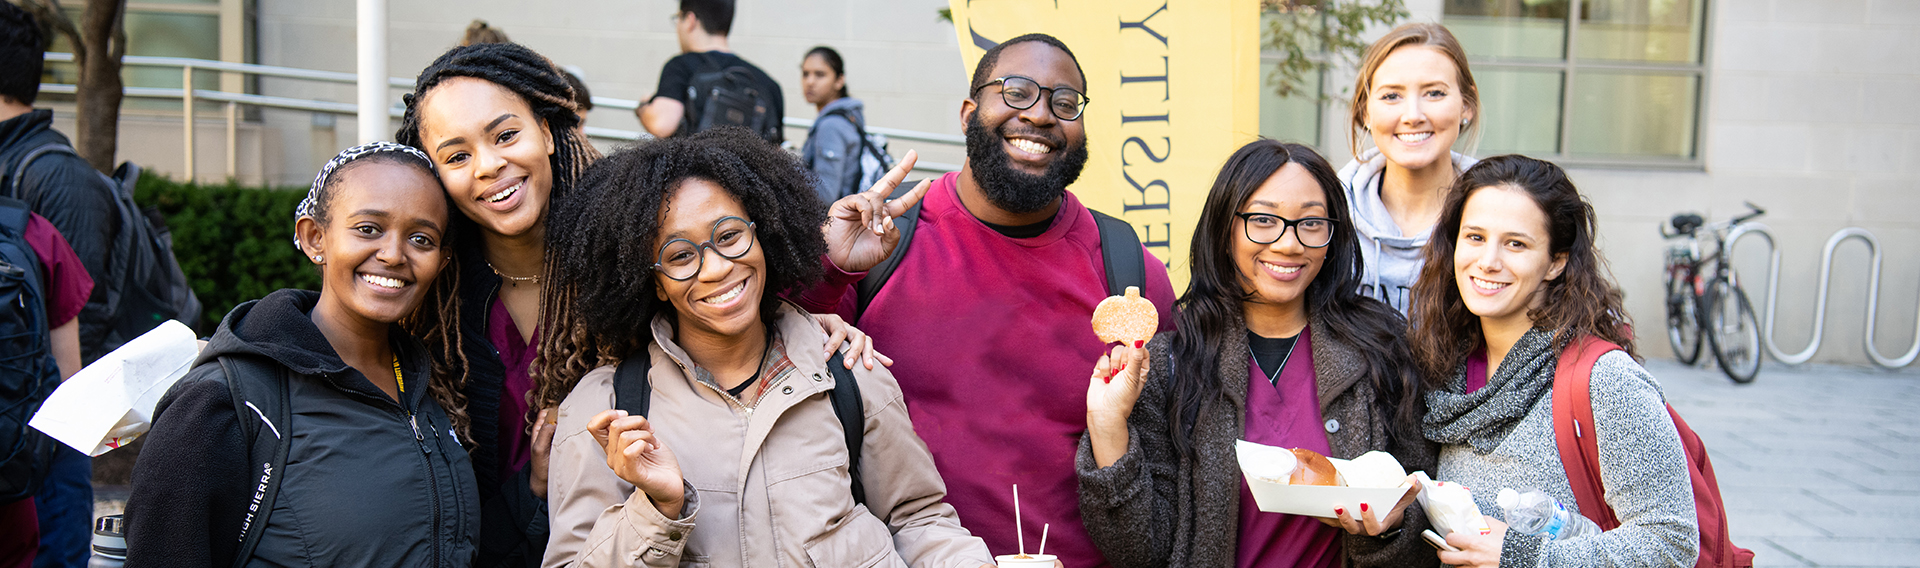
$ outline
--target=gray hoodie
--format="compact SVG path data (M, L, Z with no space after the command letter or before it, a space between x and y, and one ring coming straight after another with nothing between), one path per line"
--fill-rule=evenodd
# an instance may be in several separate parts
M1381 195L1381 187L1386 158L1376 149L1368 149L1339 170L1338 176L1346 192L1355 226L1360 238L1365 271L1360 290L1363 295L1380 299L1404 314L1408 311L1411 286L1419 276L1423 260L1422 249L1428 240L1431 231L1413 235L1404 235L1384 204ZM1463 172L1477 163L1477 159L1457 153L1450 153L1456 171Z

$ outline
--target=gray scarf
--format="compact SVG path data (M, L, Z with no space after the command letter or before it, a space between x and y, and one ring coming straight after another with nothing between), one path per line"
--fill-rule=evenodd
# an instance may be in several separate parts
M1428 410L1423 420L1424 435L1430 440L1444 444L1467 443L1482 455L1492 452L1513 428L1537 403L1540 397L1550 395L1557 357L1552 345L1553 332L1537 327L1528 331L1511 349L1503 362L1488 362L1498 367L1482 389L1464 395L1466 366L1463 362L1445 388L1432 390L1425 395Z

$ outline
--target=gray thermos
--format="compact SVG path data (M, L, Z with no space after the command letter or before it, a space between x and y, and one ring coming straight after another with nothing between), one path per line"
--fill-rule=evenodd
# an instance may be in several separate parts
M91 545L93 553L88 564L88 568L120 568L124 566L127 548L125 539L126 529L125 521L122 515L107 515L98 518L95 522Z

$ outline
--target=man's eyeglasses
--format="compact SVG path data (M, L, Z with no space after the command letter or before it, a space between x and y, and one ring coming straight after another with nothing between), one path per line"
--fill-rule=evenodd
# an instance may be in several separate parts
M1310 248L1321 248L1329 245L1332 237L1334 220L1322 217L1308 217L1296 220L1291 220L1274 215L1259 213L1236 213L1235 215L1244 221L1244 234L1247 239L1257 244L1268 245L1280 240L1288 228L1293 228L1297 240L1304 246Z
M1039 86L1034 80L1019 76L1006 76L991 80L974 91L996 84L1000 85L1003 100L1009 107L1020 110L1025 110L1030 108L1045 95L1051 113L1061 120L1069 121L1078 120L1090 100L1082 93L1067 87L1048 88Z
M735 216L727 216L715 222L708 241L697 243L685 238L672 239L661 247L653 269L676 281L685 281L695 276L702 269L704 261L703 249L711 248L723 257L731 260L740 258L751 250L754 240L754 223Z

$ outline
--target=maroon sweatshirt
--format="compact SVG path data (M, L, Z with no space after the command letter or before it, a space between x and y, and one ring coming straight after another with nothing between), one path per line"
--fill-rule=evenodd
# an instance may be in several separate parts
M1027 552L1036 552L1043 524L1052 524L1045 549L1073 567L1107 566L1083 527L1079 513L1074 456L1086 423L1086 384L1104 347L1091 330L1090 315L1107 294L1097 226L1091 212L1069 192L1052 225L1037 238L1009 239L980 222L959 203L956 172L937 179L925 198L907 254L857 323L895 363L891 369L900 384L916 431L929 447L964 526L985 540L994 555L1016 553L1012 484L1020 484ZM806 310L851 318L858 297L853 286L863 275L828 267L827 282L799 298ZM1171 308L1174 296L1165 266L1148 251L1144 295L1158 307L1162 332L1172 329Z

